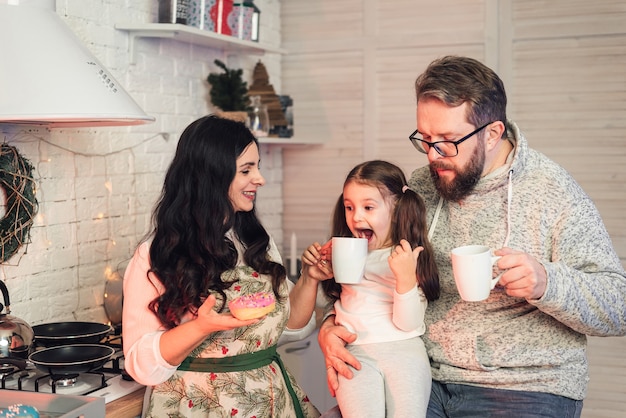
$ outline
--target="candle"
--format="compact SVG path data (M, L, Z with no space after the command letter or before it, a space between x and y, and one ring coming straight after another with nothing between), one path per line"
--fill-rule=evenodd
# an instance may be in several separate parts
M291 236L290 249L290 256L289 273L291 277L296 278L297 272L297 239L294 231Z

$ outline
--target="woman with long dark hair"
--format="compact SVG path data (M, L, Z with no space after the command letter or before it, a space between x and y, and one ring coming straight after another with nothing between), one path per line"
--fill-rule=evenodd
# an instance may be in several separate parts
M152 388L149 401L144 404L144 417L213 417L236 416L279 417L317 417L319 413L284 367L276 351L276 343L285 329L295 333L306 328L312 317L319 280L327 277L317 268L305 268L295 287L286 278L286 272L276 245L259 221L255 211L256 191L266 183L260 172L260 160L257 140L244 124L208 115L190 124L181 135L174 158L166 174L162 192L153 214L153 230L138 247L126 270L124 283L123 338L126 369L135 380ZM231 314L227 303L239 296L264 292L275 296L275 309L262 318L241 320Z

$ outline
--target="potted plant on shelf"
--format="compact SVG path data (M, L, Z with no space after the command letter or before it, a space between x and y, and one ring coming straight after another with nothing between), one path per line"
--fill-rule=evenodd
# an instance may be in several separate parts
M248 117L249 102L247 82L242 79L243 70L239 69L229 69L220 59L215 59L214 63L224 71L220 73L210 73L206 79L211 86L210 97L212 104L221 111L215 113L221 117L246 122Z

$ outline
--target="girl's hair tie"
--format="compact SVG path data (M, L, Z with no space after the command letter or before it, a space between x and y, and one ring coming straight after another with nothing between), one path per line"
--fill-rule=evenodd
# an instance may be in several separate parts
M406 185L404 185L402 188L402 192L404 193L410 188Z

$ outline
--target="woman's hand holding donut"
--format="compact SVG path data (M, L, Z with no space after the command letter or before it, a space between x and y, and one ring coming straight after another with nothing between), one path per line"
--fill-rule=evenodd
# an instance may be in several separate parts
M214 332L228 330L250 325L257 323L260 319L244 320L238 320L229 313L218 313L213 310L216 303L216 299L214 295L209 295L198 309L197 312L179 325L164 332L159 341L159 346L163 359L171 365L175 365L179 364L210 334Z
M251 325L259 321L259 319L243 320L236 319L231 313L218 313L213 310L216 303L216 299L214 295L209 295L198 309L194 319L193 320L197 322L198 327L207 335L214 332L228 330Z

